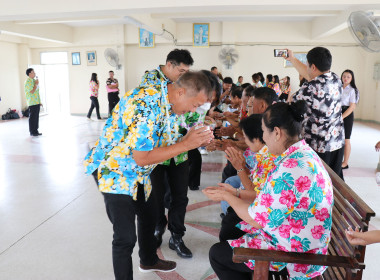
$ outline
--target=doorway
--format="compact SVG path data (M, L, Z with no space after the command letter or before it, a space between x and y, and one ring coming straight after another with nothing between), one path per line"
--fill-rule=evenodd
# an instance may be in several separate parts
M69 75L67 57L67 52L49 52L47 53L41 53L41 65L31 65L30 67L34 69L39 80L41 103L44 105L41 109L41 113L46 113L50 115L66 115L70 114L69 85ZM62 59L66 56L66 60Z

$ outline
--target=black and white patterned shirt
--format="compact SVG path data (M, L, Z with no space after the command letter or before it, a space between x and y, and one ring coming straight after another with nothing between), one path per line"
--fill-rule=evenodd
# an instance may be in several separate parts
M303 100L307 102L308 107L305 120L303 124L304 128L304 137L306 141L316 152L320 153L331 152L342 148L344 144L344 130L341 105L342 85L340 78L334 72L328 72L317 77L309 82L305 82L295 95L295 100Z

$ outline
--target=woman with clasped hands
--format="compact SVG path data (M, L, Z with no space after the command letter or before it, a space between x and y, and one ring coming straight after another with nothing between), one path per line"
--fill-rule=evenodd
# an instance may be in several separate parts
M238 247L320 254L326 254L330 238L332 219L333 191L332 184L327 172L317 154L308 146L304 140L300 140L301 125L306 109L305 101L299 101L295 103L277 103L270 106L264 113L262 123L263 139L268 147L269 152L278 156L275 161L276 166L268 175L265 183L254 201L251 205L233 194L219 187L208 187L202 192L211 199L215 201L226 200L246 224L239 224L241 229L247 233L240 238L219 243L212 245L209 255L211 265L220 280L235 279L251 279L256 262L252 260L244 264L233 263L232 258L233 248ZM310 279L320 275L325 271L326 267L303 264L279 263L270 263L270 270L278 273L289 274L290 279Z

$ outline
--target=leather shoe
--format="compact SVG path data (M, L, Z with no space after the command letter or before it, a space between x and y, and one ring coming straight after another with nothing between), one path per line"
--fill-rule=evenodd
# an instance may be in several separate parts
M157 247L158 249L161 245L162 243L162 237L165 231L165 229L161 230L160 229L156 229L154 235L157 240Z
M176 251L178 256L182 257L183 258L192 258L192 253L185 245L181 235L177 234L172 234L172 235L169 241L169 248Z
M155 265L149 266L141 264L140 264L139 268L140 272L146 273L149 272L157 272L155 271L162 272L170 272L175 270L176 268L176 264L174 261L164 260L158 259L157 263Z
M38 133L31 133L30 136L33 136L36 137L41 135Z

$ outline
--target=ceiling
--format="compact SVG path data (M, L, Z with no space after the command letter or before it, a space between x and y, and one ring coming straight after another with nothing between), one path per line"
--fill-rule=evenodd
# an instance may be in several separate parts
M371 0L358 1L350 0L343 1L339 0L309 0L301 4L297 1L266 0L264 5L261 1L249 0L237 0L233 1L221 0L216 1L211 0L174 1L164 0L157 1L147 0L141 1L115 0L111 2L96 0L91 1L87 0L78 1L74 0L65 0L64 4L57 5L52 1L36 0L32 1L21 0L10 3L0 9L0 30L12 32L23 36L23 31L37 26L42 27L47 24L54 24L68 27L101 26L120 24L130 24L133 19L147 25L152 24L159 26L169 22L173 24L200 22L311 22L318 31L320 25L326 25L325 29L335 30L339 31L347 27L347 19L350 12L358 10L369 11L380 17L380 2ZM320 32L324 34L329 32Z

